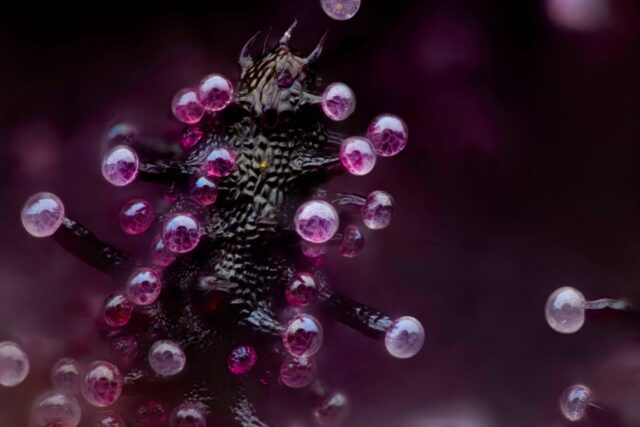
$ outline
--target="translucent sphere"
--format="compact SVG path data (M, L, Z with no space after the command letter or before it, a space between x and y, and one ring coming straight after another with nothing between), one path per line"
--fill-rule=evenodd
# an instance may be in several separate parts
M25 203L21 212L21 219L24 229L31 235L35 237L47 237L53 235L61 225L65 215L65 211L63 203L56 195L46 192L41 192L30 197Z
M337 121L341 121L347 118L354 112L356 105L356 100L354 92L345 83L331 83L325 90L322 96L322 108L326 116L331 119Z
M81 418L81 409L79 404L76 399L59 391L49 391L37 397L31 409L31 420L30 425L33 427L75 427L79 425Z
M174 409L170 417L170 427L206 427L206 413L202 407L193 403L185 402Z
M235 164L235 154L230 149L223 147L215 147L208 155L205 161L205 170L207 175L217 177L225 177L231 174Z
M288 303L295 307L306 307L316 300L319 291L319 287L312 274L305 272L301 272L294 275L294 276L289 282L285 290L285 296Z
M315 360L311 358L303 358L287 357L281 366L280 373L280 379L285 386L292 388L302 388L310 384L315 379L317 372L317 366Z
M361 212L364 224L369 228L376 230L386 228L390 223L392 219L395 205L394 201L391 195L383 191L374 191L369 195L365 204L362 208Z
M176 259L177 255L171 251L165 246L163 241L161 235L157 235L152 241L151 245L152 263L157 266L161 267L165 267L169 265Z
M223 109L233 100L233 85L228 79L218 74L210 74L201 80L197 89L197 96L202 106L209 111L218 111Z
M154 303L158 298L162 289L162 280L158 272L150 268L143 267L136 270L131 274L126 284L126 289L127 295L130 301L137 305L148 305Z
M351 137L344 140L341 145L340 152L340 159L342 164L349 173L359 176L365 175L372 171L376 162L376 153L373 146L366 138L358 137Z
M294 222L297 233L305 240L314 243L324 243L331 239L337 231L339 224L339 219L338 214L334 207L326 201L316 200L311 200L301 205L298 209L294 218Z
M110 127L107 132L106 137L107 142L111 145L127 145L133 143L137 140L138 136L138 130L136 126L130 123L122 122L123 123L118 123Z
M257 353L253 347L246 345L235 347L228 356L228 367L231 372L236 375L242 375L248 373L253 367L257 361Z
M24 381L28 374L30 369L30 363L26 354L18 344L10 341L0 342L0 385L7 387L12 387L17 385Z
M216 201L218 193L218 187L215 182L206 177L203 176L198 178L192 183L190 193L192 199L202 206L207 206L212 205Z
M97 417L94 427L126 427L124 419L118 414L114 412L107 413L101 414Z
M198 142L199 142L203 135L202 129L196 126L190 127L185 130L182 135L181 142L182 147L187 150L191 148Z
M97 407L104 407L109 406L115 402L121 395L123 387L123 378L118 368L114 365L105 361L97 361L92 363L87 367L82 385L82 394L86 401L90 404Z
M367 132L367 137L371 142L375 148L377 154L386 157L394 156L404 149L408 140L408 129L403 120L396 116L391 114L384 114L375 117L369 126Z
M573 422L581 420L585 415L587 408L591 401L591 390L587 387L583 385L574 385L565 389L560 399L560 408L562 413L568 420Z
M69 358L62 358L53 367L51 373L51 383L55 389L68 395L73 396L79 393L82 379L81 376L81 366L75 359Z
M354 257L360 253L364 247L365 242L363 234L357 226L353 225L347 225L344 230L344 235L342 241L339 246L339 251L342 256L350 258Z
M314 417L320 426L337 426L343 424L348 417L349 403L346 395L340 392L332 392L325 397L316 407L314 410Z
M133 310L133 305L123 293L119 293L108 296L104 303L103 310L103 318L108 325L114 327L120 327L126 325L131 318Z
M198 245L201 235L201 228L200 223L194 216L186 214L175 214L167 219L162 230L162 240L165 246L174 253L185 253L191 251Z
M425 338L425 332L421 323L415 318L408 316L404 316L395 320L385 334L385 345L388 352L393 356L397 358L404 359L410 358L414 356L420 351L423 346Z
M162 376L171 376L179 374L184 369L186 362L186 357L180 345L170 340L159 340L154 343L149 350L148 359L151 368L158 374Z
M300 314L293 317L289 322L283 334L283 344L286 350L294 357L309 357L315 355L319 350L323 341L323 328L319 321L314 317L308 314Z
M204 114L204 109L197 97L196 92L192 89L186 88L177 92L174 97L171 104L172 111L174 115L180 122L188 124L194 124L201 120Z
M113 339L110 344L110 348L112 355L116 357L119 361L125 365L131 365L137 356L139 347L136 339L130 335L122 335Z
M139 404L136 411L136 419L138 427L158 427L166 425L167 417L165 410L160 402L152 400Z
M136 235L144 232L152 225L154 218L154 209L148 201L141 199L135 199L125 203L120 212L119 218L121 227L126 234Z
M124 186L130 184L136 177L139 171L139 162L138 157L134 150L125 145L120 145L114 147L107 152L103 158L102 163L102 173L105 179L111 184L115 186Z
M554 330L560 333L568 334L577 332L583 325L585 320L585 311L586 301L584 295L579 291L570 287L562 287L553 292L548 299L545 308L545 317L550 327Z
M358 11L361 4L361 0L320 0L321 7L327 15L333 19L338 20L347 20L352 18Z

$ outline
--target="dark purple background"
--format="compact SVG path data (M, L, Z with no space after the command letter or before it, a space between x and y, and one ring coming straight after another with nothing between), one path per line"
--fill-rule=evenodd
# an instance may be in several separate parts
M330 34L320 70L325 82L344 81L356 91L359 106L351 119L334 127L347 133L361 133L375 114L393 111L407 120L411 134L408 148L394 159L382 159L371 176L341 178L330 184L333 189L361 191L387 189L398 203L396 221L385 231L368 232L365 253L351 261L332 254L327 269L337 288L394 315L413 314L421 319L428 333L423 353L409 361L392 360L381 345L339 325L326 325L327 338L320 357L320 375L352 397L351 427L544 427L565 425L556 408L562 388L577 381L591 385L597 401L609 407L628 425L640 425L640 323L627 323L608 312L589 316L583 331L569 337L553 333L543 319L546 296L561 285L576 286L588 297L640 297L640 14L639 5L632 0L608 0L612 7L609 23L596 31L569 31L549 22L542 0L366 1L351 22L328 20L315 0L250 1L220 2L211 0L178 7L162 5L85 4L92 12L23 3L21 11L0 16L0 203L0 338L20 341L32 357L32 372L26 382L13 389L0 389L0 425L23 426L32 396L48 387L48 370L57 357L71 354L86 360L107 352L95 332L95 309L115 284L68 255L51 241L27 237L19 222L19 208L30 194L47 189L61 196L69 212L107 240L127 247L145 248L150 236L135 239L123 236L115 218L120 205L131 196L160 194L156 187L135 184L122 190L110 187L99 174L101 138L109 123L124 119L139 124L145 133L161 135L174 124L168 107L173 93L215 70L237 80L235 60L242 44L257 30L272 28L278 37L295 16L299 21L292 45L309 51L328 27ZM287 421L282 411L273 417Z

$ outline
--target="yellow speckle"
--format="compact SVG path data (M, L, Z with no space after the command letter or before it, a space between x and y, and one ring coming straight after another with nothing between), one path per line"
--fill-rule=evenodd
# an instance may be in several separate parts
M260 164L260 168L264 170L264 169L268 168L266 167L268 166L266 161L262 161Z

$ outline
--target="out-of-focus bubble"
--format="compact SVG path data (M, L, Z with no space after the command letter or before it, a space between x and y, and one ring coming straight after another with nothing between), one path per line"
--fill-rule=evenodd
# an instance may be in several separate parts
M600 29L604 27L609 23L610 15L610 5L608 0L547 0L547 13L551 22L560 27L568 30L581 31L592 31Z
M25 379L29 372L30 368L29 360L26 354L19 345L13 342L8 341L0 343L0 384L6 387L12 387L18 385Z
M75 427L79 425L81 418L81 409L77 400L60 391L52 391L42 394L36 399L32 408L31 417L31 426L36 427Z

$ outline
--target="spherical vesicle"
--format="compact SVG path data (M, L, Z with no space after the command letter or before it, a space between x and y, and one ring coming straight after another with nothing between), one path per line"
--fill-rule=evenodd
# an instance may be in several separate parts
M192 199L202 206L207 206L212 205L216 201L218 193L218 187L216 183L207 177L202 176L195 179L191 185L190 194Z
M9 341L0 342L0 385L7 387L12 387L17 385L24 381L30 370L30 363L27 355L21 347L17 343Z
M285 291L285 296L288 303L295 307L306 307L316 300L319 291L319 287L315 279L312 274L305 272L299 272L293 276L287 285Z
M98 415L95 422L94 427L126 427L124 419L118 414L114 412L109 412Z
M31 409L30 424L31 427L75 427L79 425L81 418L81 409L79 404L76 399L60 391L56 390L47 392L38 396L35 400Z
M373 170L376 162L376 152L370 141L362 137L351 137L346 139L342 142L339 155L342 164L347 171L353 175L362 176L367 174Z
M341 255L348 258L351 258L356 256L363 250L365 242L363 233L361 231L357 226L351 224L345 227L344 232L343 238L338 248Z
M315 379L317 372L317 365L314 359L310 358L299 358L288 356L283 362L280 369L280 379L283 384L291 388L302 388L310 384Z
M386 228L392 220L395 206L395 202L391 195L383 191L373 191L368 197L361 211L363 222L369 228L375 230Z
M163 406L160 402L153 400L140 403L137 407L135 416L138 427L158 427L166 425L167 419L167 415Z
M126 292L130 301L137 305L148 305L154 303L160 295L162 288L162 280L158 272L153 269L145 267L143 267L134 271L129 277L126 284Z
M233 85L228 79L218 74L210 74L202 79L199 84L197 90L198 99L205 110L212 111L219 111L225 108L233 99Z
M361 0L320 0L321 7L326 14L333 19L338 20L348 20L355 16L359 9L361 4Z
M124 293L116 293L108 296L105 301L103 307L103 318L107 325L114 327L120 327L126 325L131 318L133 311L133 305L126 296Z
M181 122L187 124L194 124L201 120L204 114L204 109L197 97L196 91L188 87L177 92L172 100L171 106L174 116Z
M129 147L124 145L120 145L112 148L104 155L102 162L102 173L104 178L111 184L115 186L124 186L130 184L136 177L139 171L139 160L135 151Z
M159 340L154 343L149 350L148 359L150 367L159 375L165 377L179 374L184 369L186 362L186 357L180 345L173 341L167 340Z
M257 353L253 347L246 345L240 345L242 346L235 347L228 356L228 367L231 372L236 375L243 375L249 372L253 367L257 361Z
M561 287L552 293L547 300L545 307L545 317L550 327L557 332L565 334L575 333L583 326L585 319L586 300L583 294L576 289L569 287Z
M110 145L128 145L134 143L138 138L138 134L139 132L136 126L130 123L123 122L115 124L108 129L106 135L106 142Z
M203 131L200 127L194 126L195 127L190 127L185 130L182 135L181 142L183 148L187 150L193 147L196 143L200 141L203 135Z
M395 320L385 334L385 346L388 352L393 356L397 358L404 359L410 358L414 356L420 351L423 346L425 338L425 332L421 323L415 318L408 316L404 316Z
M121 395L123 387L123 378L118 368L111 363L104 361L96 361L87 366L81 388L82 394L86 401L90 404L97 407L104 407L112 405Z
M173 215L166 220L162 229L162 240L165 246L174 253L185 253L191 251L198 245L201 235L201 227L200 223L195 217L190 214L183 213L179 213Z
M321 104L323 111L327 117L335 121L341 121L346 119L354 112L356 105L356 100L354 92L346 84L337 82L329 85L325 90L322 96L322 100Z
M62 392L68 395L73 396L79 393L82 380L81 369L79 362L71 358L62 358L53 367L51 373L51 381L53 388Z
M573 422L581 420L585 416L587 408L591 402L591 390L584 385L578 384L566 388L562 394L559 403L561 412L568 420Z
M208 176L219 177L225 177L230 175L235 165L235 153L231 150L225 147L215 147L210 152L205 160L205 171Z
M319 350L323 341L323 328L319 321L314 317L305 313L294 316L288 323L282 338L285 349L294 357L310 357L316 354Z
M202 406L189 402L185 402L175 408L172 412L169 423L170 427L206 427L206 414L204 409Z
M377 154L384 157L394 156L404 149L408 140L408 128L404 121L397 116L390 114L383 114L374 118L368 128L366 136L375 148Z
M162 239L161 235L157 235L151 242L151 247L152 263L159 267L165 267L169 265L176 259L177 255L166 247Z
M321 400L314 410L313 413L315 419L320 426L327 427L336 427L343 424L348 417L349 407L349 402L347 396L341 392L331 392Z
M35 237L47 237L52 235L58 230L62 223L65 215L65 209L61 200L54 194L46 192L41 192L30 197L25 203L21 212L21 219L24 229L31 235Z
M153 208L149 202L143 199L135 199L129 201L123 205L119 215L120 224L123 231L128 234L135 235L140 234L147 230L152 224L155 216Z
M339 224L339 219L338 214L334 207L326 201L318 200L311 200L301 205L296 212L294 219L295 228L298 234L305 240L314 243L324 243L331 239L337 231Z

